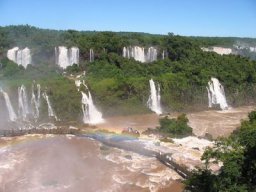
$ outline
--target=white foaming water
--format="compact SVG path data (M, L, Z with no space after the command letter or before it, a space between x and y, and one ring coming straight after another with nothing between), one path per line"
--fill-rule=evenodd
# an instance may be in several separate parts
M48 116L50 117L54 117L57 121L57 117L54 112L50 102L49 99L48 95L47 95L45 91L44 93L42 93L43 98L45 99L48 107Z
M210 141L205 139L201 139L193 136L187 136L189 137L180 138L182 139L177 139L173 138L174 143L179 144L188 148L197 148L201 151L204 151L205 148L213 145L213 142Z
M64 46L58 46L60 47L55 47L55 52L56 64L60 66L61 68L65 69L65 68L74 64L79 64L79 49L76 47L71 47L70 49L66 49L68 48Z
M103 123L104 121L104 119L102 117L102 113L98 111L94 104L91 96L90 91L88 91L88 95L85 93L81 91L82 95L82 104L83 118L83 122L86 123L95 125L96 124Z
M19 114L21 118L22 116L23 120L26 119L26 118L29 113L28 101L27 98L26 89L24 85L21 85L21 87L18 87L18 98Z
M90 53L89 57L89 61L92 62L94 61L94 53L93 49L90 49L90 51L89 55Z
M23 66L25 69L29 63L30 65L31 63L31 56L30 49L26 47L27 48L21 49L18 48L20 47L15 47L13 48L9 50L8 49L7 56L9 60L11 60L16 63Z
M82 83L81 80L75 80L75 84L77 88L78 92L80 89L80 87Z
M156 60L157 60L157 49L156 49L153 47L149 47L146 53L145 54L145 49L143 47L135 46L133 46L128 47L123 47L123 57L130 58L134 58L134 59L143 63L146 62L152 62Z
M160 102L161 98L160 93L160 87L158 84L157 89L154 82L151 78L149 81L150 87L150 94L149 98L147 102L148 107L153 111L159 115L160 114L162 114L162 111Z
M37 98L36 96L34 88L34 83L32 86L31 104L33 109L34 118L37 118L35 119L39 118L39 114L40 100L40 94L41 96L40 88L40 84L37 84Z
M13 109L12 105L9 98L8 94L5 92L0 88L0 93L1 91L4 97L5 101L9 116L9 120L12 121L13 121L17 120L17 116Z
M208 99L209 107L212 107L213 104L219 104L221 109L224 110L228 109L228 106L225 95L224 88L220 83L218 79L214 78L210 78L212 79L208 82L208 87L206 87L208 92Z

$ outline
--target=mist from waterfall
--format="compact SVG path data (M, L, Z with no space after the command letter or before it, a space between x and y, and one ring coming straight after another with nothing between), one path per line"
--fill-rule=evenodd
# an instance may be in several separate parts
M149 98L147 102L147 106L154 112L159 115L160 114L162 114L161 102L160 87L158 83L157 88L154 81L152 80L154 79L150 79L149 81L150 87L150 94Z
M29 63L30 65L31 63L31 59L32 61L31 56L30 49L26 47L27 48L21 49L18 48L20 47L15 47L7 51L7 56L9 60L11 60L19 65L22 65L25 69Z
M149 47L146 52L145 49L145 48L137 46L131 46L127 47L123 47L123 57L128 58L128 59L133 58L137 61L139 61L143 63L146 62L152 62L156 60L157 60L157 49L153 47Z
M5 101L8 112L10 122L11 121L15 121L17 120L17 116L15 112L14 111L13 107L9 98L8 94L5 92L0 88L0 92L3 94Z
M24 85L20 85L22 86L18 87L18 102L19 112L19 116L24 120L26 119L28 114L29 114L29 109L27 96L26 89Z
M88 89L88 94L85 93L81 91L82 97L82 101L81 99L82 105L83 117L83 121L85 124L89 124L93 125L101 123L105 122L104 121L104 119L102 117L102 113L99 111L98 110L94 104L93 101L90 91Z
M72 47L68 49L67 47L63 46L58 46L60 47L55 47L55 54L56 64L60 66L61 68L65 69L69 66L73 65L74 64L79 64L79 49L76 47Z
M205 88L207 88L208 96L208 105L210 108L214 105L218 104L222 110L224 110L228 109L228 105L226 100L224 88L217 78L213 78L213 76L210 81L208 83L208 87Z

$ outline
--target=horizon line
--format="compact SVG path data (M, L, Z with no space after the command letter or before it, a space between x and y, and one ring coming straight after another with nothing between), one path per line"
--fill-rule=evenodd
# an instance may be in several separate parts
M71 28L59 29L55 28L41 27L33 25L27 24L10 24L6 25L0 25L0 27L4 27L19 26L27 26L32 27L43 30L48 30L63 31L67 31L71 30L79 32L100 32L98 33L105 32L122 33L142 33L152 35L164 36L168 36L169 33L174 35L176 36L193 37L218 38L241 38L256 39L256 36L252 37L253 36L221 36L215 35L217 36L198 35L187 35L177 34L173 32L167 32L167 34L153 33L148 32L130 31L126 31L104 30L84 30Z

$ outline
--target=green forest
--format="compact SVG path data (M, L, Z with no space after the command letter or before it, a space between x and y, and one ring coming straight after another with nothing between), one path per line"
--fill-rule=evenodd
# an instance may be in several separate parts
M208 103L206 86L211 77L217 77L224 86L228 102L231 106L246 105L255 102L256 84L256 61L251 57L236 55L222 55L212 52L202 52L201 47L214 45L226 47L239 41L252 46L256 45L256 39L228 37L188 37L176 35L172 33L165 35L156 35L144 33L118 32L77 31L73 30L59 31L55 30L41 29L26 25L0 27L0 86L12 92L16 91L18 86L24 84L30 89L33 79L46 88L58 115L64 119L73 120L81 115L80 94L76 90L73 79L69 78L71 74L75 76L85 71L86 75L82 77L88 86L94 98L95 103L105 116L120 114L146 113L150 111L146 105L149 95L149 78L160 84L161 90L161 100L164 111L186 111L207 109ZM160 54L158 60L150 63L141 63L135 60L122 57L122 50L124 46L136 46L146 47L155 46L159 52L166 51L168 56L162 59ZM80 51L80 63L69 67L65 70L59 68L55 63L54 48L58 46L77 46ZM6 57L7 50L18 45L20 48L29 47L32 53L32 64L25 69L10 61ZM91 47L95 53L95 62L89 62L89 51Z

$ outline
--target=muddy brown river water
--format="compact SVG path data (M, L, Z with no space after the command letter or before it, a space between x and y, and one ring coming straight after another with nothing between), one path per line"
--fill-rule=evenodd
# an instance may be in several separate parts
M105 146L96 140L68 135L29 135L10 138L0 138L0 191L3 192L92 192L116 192L129 191L133 192L162 191L162 192L169 191L178 192L182 191L182 186L179 181L181 178L176 172L162 164L153 157L148 157L132 152ZM246 118L248 113L255 108L252 106L248 106L227 110L229 111L206 111L188 114L189 122L192 127L195 134L201 136L207 132L211 134L215 137L229 135L239 124L241 120ZM106 129L118 132L127 127L133 127L141 131L158 126L158 116L153 114L114 117L106 119L106 122L98 127L100 129ZM178 152L173 157L188 164L198 163L200 155L199 151L191 149L191 146L182 146L171 144L160 146L164 150L170 148L174 152ZM148 148L152 147L157 148L151 144Z
M228 110L222 111L214 110L210 110L198 112L186 113L189 120L189 124L193 129L194 134L198 136L202 136L206 133L210 133L214 138L221 136L228 136L235 129L239 126L242 119L246 119L249 112L256 109L256 106L241 106L243 107L232 108ZM127 127L133 127L137 129L141 132L149 128L154 128L159 126L159 115L153 114L137 115L125 116L121 116L113 117L106 119L105 123L97 126L101 129L107 129L111 131L120 132ZM177 117L178 113L171 113L170 118Z
M103 147L99 142L86 138L80 138L72 136L53 136L49 135L45 136L31 135L6 140L5 138L1 140L2 146L0 150L0 191L5 192L64 192L69 192L124 191L162 191L181 188L181 186L170 177L179 177L176 173L153 158L146 157L133 153L114 148Z

